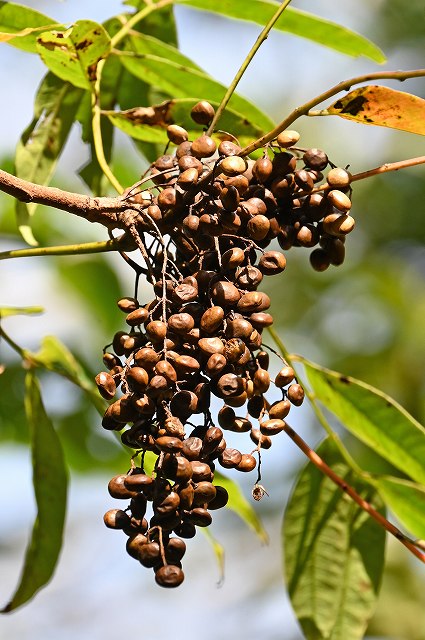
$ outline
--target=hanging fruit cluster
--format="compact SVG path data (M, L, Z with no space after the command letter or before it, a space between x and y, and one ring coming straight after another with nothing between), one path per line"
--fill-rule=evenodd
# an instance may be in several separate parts
M128 473L114 477L109 484L110 496L130 502L126 509L112 509L105 514L105 526L123 530L128 537L127 552L144 566L154 569L156 582L163 587L177 587L185 578L180 564L186 549L184 539L194 537L197 528L211 525L211 511L225 506L229 496L224 488L213 483L216 465L248 473L258 466L260 450L270 448L273 436L284 430L291 406L303 403L304 391L286 362L273 381L270 377L268 352L262 347L262 331L273 323L269 295L259 290L263 277L279 274L285 270L286 258L281 251L267 248L275 238L283 251L295 246L314 248L309 258L313 268L320 271L343 262L345 237L355 226L350 214L350 175L346 170L332 166L323 150L297 148L299 133L285 130L265 149L262 157L252 162L239 155L241 149L230 136L217 145L207 133L190 142L185 128L171 124L167 131L170 142L177 146L174 154L160 155L142 181L154 185L145 190L133 187L127 191L128 205L137 204L139 212L135 224L146 266L146 274L156 297L144 305L136 297L119 300L118 306L126 315L127 331L116 332L112 344L113 349L104 353L105 370L95 378L102 397L112 401L120 388L121 394L107 409L102 422L104 429L120 431L123 444L141 453L140 467L133 464ZM225 432L249 433L253 444L246 453L226 445ZM202 101L191 110L195 123L208 126L215 114L211 104ZM154 473L145 474L144 459L146 451L156 454ZM214 418L210 410L211 394L224 403ZM281 396L271 404L265 396L272 383ZM252 494L257 500L263 495L259 473ZM330 165L325 181L322 172Z

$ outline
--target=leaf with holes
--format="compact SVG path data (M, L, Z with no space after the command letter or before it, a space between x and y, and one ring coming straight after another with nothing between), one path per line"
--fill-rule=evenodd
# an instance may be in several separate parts
M51 31L41 34L37 39L37 50L46 66L57 76L79 88L86 89L91 89L96 79L96 65L102 58L106 58L110 52L111 48L110 38L103 26L95 22L87 20L79 20L71 28L65 31Z
M26 379L26 412L30 430L33 470L33 480L37 506L37 515L33 527L31 540L27 548L24 565L19 584L11 600L0 612L5 613L15 610L33 597L52 578L61 549L66 510L67 490L67 474L61 445L54 428L44 409L38 381L33 372L28 372Z
M425 428L412 417L408 412L389 396L381 391L363 382L322 367L303 358L299 358L306 370L307 376L316 397L327 409L336 415L343 425L347 429L386 460L421 484L425 484Z
M283 525L285 577L292 605L305 635L308 640L359 640L363 637L376 604L384 563L385 531L345 493L313 464L309 462L300 474L286 508ZM356 479L331 440L324 440L317 451L326 463L364 498L376 507L380 505L379 497L374 488Z
M395 90L387 87L370 85L354 90L335 102L330 107L318 113L321 115L337 115L343 118L356 121L363 124L381 126L422 135L425 135L425 100L412 94Z

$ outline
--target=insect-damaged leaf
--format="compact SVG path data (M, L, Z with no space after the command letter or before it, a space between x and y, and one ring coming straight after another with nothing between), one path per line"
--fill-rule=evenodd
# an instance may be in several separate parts
M376 604L384 562L385 531L345 493L314 465L310 461L301 473L287 505L283 525L285 564L285 576L292 605L305 634L307 640L361 640ZM373 488L356 479L331 440L324 440L317 451L327 464L365 499L376 507L380 506L379 497Z
M390 397L377 389L363 382L320 366L305 359L300 358L306 370L309 382L317 399L330 411L336 415L343 425L347 429L381 456L417 482L425 484L425 428L419 423L402 407Z
M107 57L111 49L110 37L102 25L88 20L79 20L71 28L65 31L49 31L42 34L37 38L37 50L46 66L57 76L79 88L90 89L96 78L96 65L103 58Z
M37 506L37 513L30 542L27 548L24 566L18 587L10 601L0 612L7 613L19 607L33 597L51 578L55 569L61 548L66 509L67 491L67 474L61 445L53 426L44 409L38 381L33 372L28 372L26 379L26 412L30 429L33 469L33 480Z
M377 85L369 85L355 90L338 100L329 107L320 113L320 115L337 115L343 118L353 120L365 124L382 126L418 134L425 135L425 100L412 94Z

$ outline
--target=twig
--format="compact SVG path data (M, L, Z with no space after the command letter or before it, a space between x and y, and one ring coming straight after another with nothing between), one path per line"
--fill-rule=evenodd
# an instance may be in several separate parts
M425 69L418 70L378 72L357 76L341 82L302 105L294 109L286 118L271 131L248 145L238 154L245 157L257 149L262 147L273 139L301 116L307 115L310 109L331 97L343 91L349 90L354 85L373 80L384 79L393 79L401 81L411 78L425 76Z
M226 107L243 75L260 47L267 38L269 33L274 25L288 5L290 4L291 0L284 0L272 17L261 32L229 86L215 114L213 119L208 128L206 134L211 135L215 128L217 123Z
M423 562L425 563L425 554L417 547L415 542L399 530L396 526L391 523L368 502L361 497L347 482L333 471L315 451L311 449L303 439L286 423L285 432L314 465L327 476L348 495L382 527L384 527L388 532L399 540L406 548Z
M20 249L0 252L0 260L15 258L43 256L64 255L89 254L113 251L119 251L124 247L128 250L130 246L129 238L123 233L120 237L105 241L67 245L63 245L47 247L41 247Z

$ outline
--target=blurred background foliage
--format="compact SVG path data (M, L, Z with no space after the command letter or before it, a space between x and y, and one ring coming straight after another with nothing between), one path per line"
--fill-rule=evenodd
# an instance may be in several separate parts
M287 272L267 282L276 328L289 350L377 386L394 397L419 421L425 422L425 229L424 218L425 184L423 167L370 179L354 186L353 209L358 227L347 242L347 259L342 267L317 274L309 267L307 251L294 248L289 252ZM45 318L9 319L4 327L21 346L36 349L44 332L59 334L93 377L102 368L101 349L124 322L114 302L122 295L132 295L133 275L116 255L38 258L2 263L2 305L17 304L16 288L21 305L40 303L35 297L40 283L33 288L34 279L44 280L43 297L49 302ZM45 401L59 433L68 463L74 471L82 474L106 472L113 476L127 466L127 457L110 434L101 432L99 417L85 396L67 382L59 381L51 373L42 376ZM389 57L388 69L423 67L423 44L425 40L425 9L422 0L378 0L360 3L362 23L352 13L359 3L347 2L348 7L335 9L336 16L320 2L316 11L355 28L378 44ZM361 171L385 162L423 154L423 142L413 135L361 127L329 118L299 123L304 146L324 147L333 162ZM395 542L390 544L380 604L370 627L370 636L399 640L425 640L425 579L422 571ZM301 59L302 46L287 38L301 72L302 84L289 94L282 78L282 87L270 87L262 107L278 120L298 101L318 93L309 86L309 72L323 88L342 79L372 67L364 60L358 68L351 60L343 62L335 75L326 63L327 57L338 58L337 54L324 54L323 75L310 53L318 58L322 50L311 44ZM4 445L23 444L28 438L23 406L23 368L10 351L2 347L1 358L7 366L1 377L0 440ZM105 239L105 231L59 212L39 208L34 220L34 234L43 246ZM132 184L144 168L144 163L121 137L114 167L123 184ZM12 199L0 193L1 246L4 250L22 246L15 224ZM79 191L85 189L73 170L82 164L74 148L59 166L54 183L62 188ZM280 519L282 508L282 483L292 482L293 474L275 474L276 485L266 487L275 498L258 507L266 518ZM180 12L182 42L186 44L187 32L202 20L202 27L223 30L222 36L236 28L231 22L201 14L189 25L187 12ZM347 437L347 445L366 469L383 470L382 462L365 447ZM223 59L213 60L211 55L195 61L221 80ZM318 427L305 413L299 429L306 430L312 443L322 437ZM255 74L248 75L242 90L255 101L259 89ZM257 598L264 598L277 579L274 573L271 579L257 583ZM423 78L400 88L425 97ZM0 161L3 169L13 170L11 150ZM34 4L41 10L55 15L56 7L47 2ZM283 35L272 43L275 52L286 47ZM295 5L312 11L312 3L306 0ZM288 637L266 632L263 638ZM252 41L252 26L244 28ZM230 74L238 67L232 62ZM275 458L272 469L280 465Z

